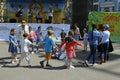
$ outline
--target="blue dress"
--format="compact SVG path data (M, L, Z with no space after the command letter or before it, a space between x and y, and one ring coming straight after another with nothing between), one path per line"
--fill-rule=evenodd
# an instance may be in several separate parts
M13 53L17 53L18 51L18 47L13 44L13 41L16 45L17 43L18 45L16 35L12 34L10 34L9 37L9 45L8 52Z

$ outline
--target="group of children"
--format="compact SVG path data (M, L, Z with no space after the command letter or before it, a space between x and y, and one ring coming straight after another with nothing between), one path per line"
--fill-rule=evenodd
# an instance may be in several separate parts
M83 38L83 43L80 42L75 39L74 38L74 32L73 30L69 30L67 37L66 38L66 33L62 34L61 43L59 46L59 47L54 43L56 42L52 39L53 33L52 29L47 31L47 36L43 39L41 28L42 27L38 27L38 29L35 33L32 29L32 27L29 27L29 34L25 33L23 34L23 38L24 38L21 42L21 44L18 44L17 39L15 33L16 35L16 31L13 27L13 29L11 29L9 39L9 52L12 53L12 58L11 62L13 63L17 61L17 57L16 56L18 51L18 47L21 46L21 52L17 66L20 66L21 61L24 57L28 63L28 66L31 66L30 61L30 56L29 49L30 45L39 47L40 46L39 43L41 41L45 42L44 43L45 59L44 59L41 61L40 62L41 67L44 68L45 65L44 64L46 61L46 66L52 67L49 62L51 58L52 54L54 48L57 48L60 52L64 51L66 56L65 64L66 68L71 69L69 68L74 68L74 66L72 64L72 60L75 56L76 57L75 49L75 45L84 46L84 52L87 51L87 45L89 40L90 46L90 51L91 53L87 58L85 62L87 65L88 63L88 62L91 56L93 55L93 65L95 62L95 56L98 43L97 39L98 37L99 32L97 31L96 30L96 26L94 24L93 27L95 27L91 32L87 33L87 30L85 29L83 30L84 34ZM32 43L36 40L37 42L37 44ZM93 34L93 30L95 29L95 34ZM64 49L61 48L64 46ZM94 37L95 35L95 39ZM95 51L94 49L95 47ZM94 40L96 41L93 41Z
M45 58L45 59L41 61L40 60L41 67L44 67L44 62L47 61L46 66L52 67L51 66L49 63L50 58L51 59L52 54L52 50L53 48L57 48L60 51L62 51L61 48L65 43L64 51L66 51L67 60L66 61L67 64L66 65L67 68L73 68L71 60L72 58L76 57L74 49L74 45L76 44L82 46L82 43L81 43L77 41L73 38L74 34L74 32L70 30L68 33L68 37L67 37L64 39L63 39L61 44L60 47L57 46L51 36L53 35L53 31L52 30L48 30L47 32L47 36L45 37L43 41L44 41ZM13 63L17 61L17 56L16 56L18 52L18 47L21 46L21 51L20 51L21 53L19 59L19 61L17 65L18 67L20 64L22 59L25 58L28 63L28 66L31 66L30 61L30 56L29 49L30 45L35 46L39 47L37 46L39 46L38 42L41 41L41 37L37 38L39 36L37 35L35 36L37 41L37 44L34 44L33 41L34 41L31 35L35 35L31 33L35 33L32 31L32 27L29 27L29 32L30 30L29 34L25 33L24 32L23 37L24 39L20 42L22 43L18 44L16 34L16 29L12 28L14 29L11 29L9 37L9 52L11 53L12 57L12 58L11 62ZM38 27L38 31L40 29L40 27ZM39 34L43 34L41 33L39 31ZM37 30L36 32L38 33L38 32Z

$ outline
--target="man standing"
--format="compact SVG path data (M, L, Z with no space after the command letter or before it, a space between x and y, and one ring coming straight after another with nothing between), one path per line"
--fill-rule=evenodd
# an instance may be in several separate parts
M18 25L16 31L17 31L16 34L19 45L20 43L23 39L23 34L25 33L29 34L29 27L30 26L26 25L26 21L24 20L22 20L20 25Z

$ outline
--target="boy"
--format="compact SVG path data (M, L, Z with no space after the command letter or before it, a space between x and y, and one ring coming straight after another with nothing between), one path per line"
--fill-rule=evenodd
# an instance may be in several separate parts
M51 59L52 50L52 46L55 47L56 47L54 42L50 36L54 33L50 30L48 30L47 34L49 35L45 37L47 38L44 39L45 45L44 46L46 55L45 53L45 59L41 61L40 62L42 68L44 68L44 62L47 61L46 66L51 67L52 67L49 63L50 58Z
M28 66L31 67L30 63L30 59L29 46L31 46L29 45L38 46L34 44L28 40L28 34L26 33L23 34L24 39L21 43L21 53L18 64L16 65L19 66L20 64L22 59L25 57L26 61L28 62Z

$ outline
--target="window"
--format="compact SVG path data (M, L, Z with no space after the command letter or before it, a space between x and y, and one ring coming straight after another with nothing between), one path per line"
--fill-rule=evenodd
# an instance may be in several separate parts
M105 7L107 8L104 8L104 12L110 12L109 7Z

